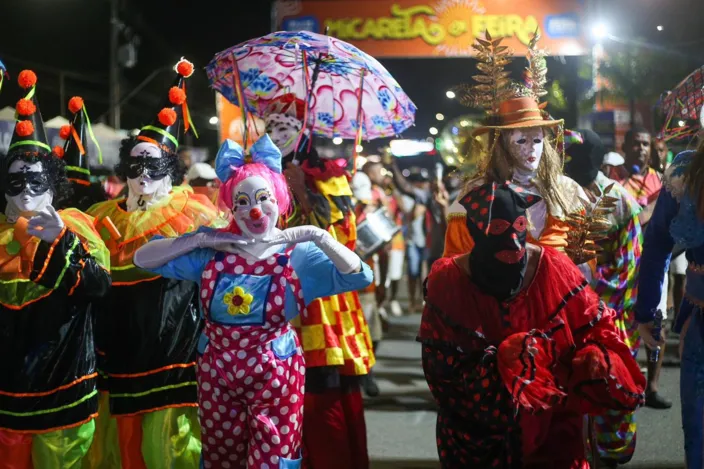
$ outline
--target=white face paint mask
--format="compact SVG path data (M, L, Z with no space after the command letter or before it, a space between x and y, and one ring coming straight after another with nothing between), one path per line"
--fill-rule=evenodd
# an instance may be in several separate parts
M233 204L233 215L235 222L245 237L261 240L265 238L275 229L279 216L279 211L273 189L264 178L257 176L251 176L242 181L234 188L232 196Z
M13 188L16 195L9 195L10 188L7 189L5 196L7 203L5 213L9 221L14 222L20 216L28 217L33 215L37 212L44 211L53 201L53 194L50 188L48 188L48 181L43 173L43 165L39 162L33 163L17 160L10 165L8 172L8 185Z
M150 177L148 168L142 166L141 170L136 172L140 175L132 174L128 175L127 183L129 191L128 196L127 205L128 211L141 210L145 210L171 192L172 188L172 182L170 176L167 176L157 179ZM138 161L150 158L161 159L163 155L160 149L155 144L144 142L140 142L130 151L130 156L135 159L134 165L138 166Z
M542 128L525 128L523 129L516 129L511 131L505 136L504 141L511 156L517 167L523 171L536 172L542 157L544 145L544 136Z

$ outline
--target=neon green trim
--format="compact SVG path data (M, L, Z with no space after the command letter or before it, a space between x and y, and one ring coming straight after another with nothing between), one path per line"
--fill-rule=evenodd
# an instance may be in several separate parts
M68 166L67 164L66 169L69 170L70 170L83 173L90 176L90 170L74 166Z
M83 107L83 111L87 124L87 126L90 137L97 148L98 152L98 158L99 164L103 165L102 151L95 136L93 132L92 127L86 108L85 103Z
M31 99L32 99L35 94L36 90L36 85L34 85L27 94L24 99L30 100Z
M58 288L62 280L64 275L70 264L70 257L78 244L80 242L78 236L74 236L74 241L72 245L66 254L65 259L65 264L63 268L54 285L53 290Z
M178 140L172 135L164 130L150 125L148 125L144 127L143 126L142 130L150 130L158 133L166 137L178 148L179 144L178 145Z
M133 264L128 264L124 266L115 266L111 267L111 270L119 271L120 270L127 270L132 269L137 267Z
M180 388L188 386L197 386L197 381L192 381L190 382L186 382L173 385L169 385L161 387L138 393L124 393L118 394L110 393L110 397L115 398L131 398L140 397L161 391Z
M11 145L10 146L8 150L10 150L18 146L25 145L33 145L38 146L47 150L47 151L51 151L51 147L48 145L42 142L31 140L23 140L25 141L20 141L16 142Z
M0 414L13 416L20 417L26 417L45 414L58 412L64 410L77 406L98 394L98 390L96 389L89 394L78 400L74 402L60 407L30 412L24 412L22 413L0 410Z

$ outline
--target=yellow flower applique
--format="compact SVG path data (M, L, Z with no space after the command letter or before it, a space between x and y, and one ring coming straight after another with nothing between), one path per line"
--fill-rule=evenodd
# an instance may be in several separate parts
M224 295L224 301L227 306L228 315L245 315L250 313L250 306L253 300L253 296L245 291L242 287L238 286L234 288L234 290Z

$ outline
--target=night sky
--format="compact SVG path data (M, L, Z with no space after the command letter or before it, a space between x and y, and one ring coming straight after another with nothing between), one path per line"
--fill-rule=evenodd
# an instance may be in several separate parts
M38 95L45 120L57 115L66 103L59 103L59 69L69 73L65 79L66 99L78 94L84 97L93 121L105 114L108 108L109 30L110 7L108 0L25 0L3 2L0 13L3 40L0 44L0 59L4 61L12 77L12 82L6 82L0 95L0 107L14 104L21 93L15 80L20 70L31 67L39 74ZM195 123L201 134L201 144L215 146L216 132L207 120L215 114L214 99L203 68L215 53L248 39L269 33L271 29L270 1L266 0L170 0L122 0L121 19L141 37L137 66L123 71L122 95L126 94L157 68L173 66L182 55L196 64L197 72L189 81L189 101ZM704 17L700 0L619 0L599 3L603 16L609 18L615 34L634 35L684 51L694 60L704 60L704 34L701 27ZM445 91L454 85L469 81L474 71L474 62L470 59L397 60L381 60L419 108L416 127L407 132L408 136L424 138L430 126L438 124L434 117L438 111L448 118L466 113L467 109L445 97ZM174 77L172 72L163 72L122 108L122 128L135 128L152 121ZM550 59L550 76L564 81L576 80L577 59ZM576 106L564 115L569 123L576 118ZM576 100L576 90L567 89L568 99ZM657 23L666 26L663 33L654 30Z

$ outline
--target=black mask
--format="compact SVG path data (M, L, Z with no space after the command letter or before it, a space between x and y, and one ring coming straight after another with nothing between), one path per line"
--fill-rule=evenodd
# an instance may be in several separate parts
M43 194L49 190L51 186L48 175L43 172L28 171L24 170L21 172L9 173L7 176L7 183L5 189L5 193L9 196L13 197L18 195L25 191L33 196L37 196Z
M566 150L565 174L574 180L583 187L590 185L595 180L600 169L603 163L606 151L598 135L594 132L590 130L578 130L583 139L583 143L576 143L569 146Z
M127 164L126 176L130 179L136 179L143 175L145 175L153 180L160 180L169 175L172 169L172 162L170 158L165 157L161 158L145 157L131 157Z
M507 182L503 184L490 183L477 187L464 196L461 202L467 212L467 225L475 244L469 258L472 280L486 293L494 297L499 301L505 301L516 295L521 287L527 265L526 244L528 223L525 213L528 208L542 199L538 196L527 192L521 188Z

